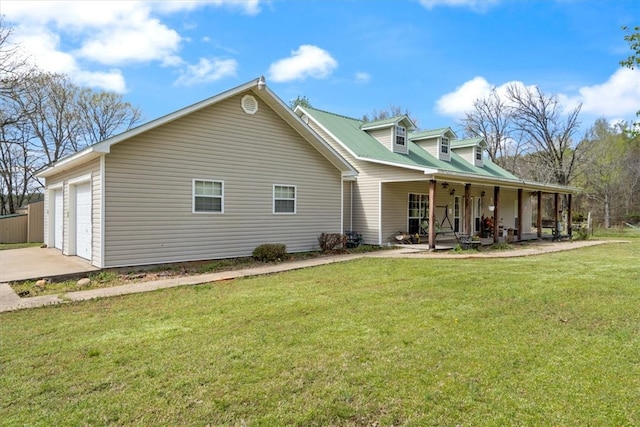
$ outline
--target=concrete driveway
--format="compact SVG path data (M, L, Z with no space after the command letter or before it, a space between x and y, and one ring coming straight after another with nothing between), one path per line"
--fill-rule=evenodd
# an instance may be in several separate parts
M78 257L72 256L63 256L60 250L47 248L31 247L33 248L13 249L0 251L0 283L15 281L29 280L68 275L100 270L91 265L88 261Z

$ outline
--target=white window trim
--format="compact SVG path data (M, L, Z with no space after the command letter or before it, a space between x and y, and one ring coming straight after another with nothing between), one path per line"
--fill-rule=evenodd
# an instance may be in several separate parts
M449 156L450 150L450 139L447 137L441 137L440 144L440 153L445 156ZM442 149L446 146L447 151L446 152ZM446 144L444 143L446 140Z
M220 180L194 178L192 181L192 214L203 214L207 215L220 214L224 214L224 181ZM221 198L221 207L220 211L196 211L196 196L200 197ZM221 184L221 196L216 196L196 195L196 182L206 182L217 183Z
M272 191L272 213L275 215L293 215L297 214L297 199L298 193L296 185L284 184L274 184ZM294 208L293 212L276 212L276 200L293 200L294 204ZM280 198L276 199L275 190L276 192L276 187L288 187L294 189L294 198L290 199Z
M406 128L402 126L396 125L394 129L394 141L393 141L395 145L405 147L406 145ZM398 138L401 137L403 142L402 143L398 143ZM401 130L402 135L399 135L399 130Z

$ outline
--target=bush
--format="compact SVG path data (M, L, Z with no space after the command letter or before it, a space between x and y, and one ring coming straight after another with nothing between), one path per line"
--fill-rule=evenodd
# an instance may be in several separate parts
M577 228L572 230L572 239L575 240L587 240L589 237L588 227L579 227Z
M322 252L333 252L341 250L346 248L347 236L339 233L323 233L318 237L318 241Z
M252 254L253 258L258 261L265 262L270 262L281 261L286 255L286 244L274 243L276 244L263 244L255 248Z

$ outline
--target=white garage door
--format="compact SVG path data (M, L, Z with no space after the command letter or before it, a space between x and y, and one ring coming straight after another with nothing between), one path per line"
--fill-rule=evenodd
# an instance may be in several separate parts
M53 238L54 238L53 247L57 248L62 250L63 238L63 190L55 190L53 196L53 206L54 210L53 221L53 231L54 229Z
M91 227L91 202L90 183L76 185L76 201L75 199L76 215L75 233L76 237L76 256L91 260L91 242L92 238Z

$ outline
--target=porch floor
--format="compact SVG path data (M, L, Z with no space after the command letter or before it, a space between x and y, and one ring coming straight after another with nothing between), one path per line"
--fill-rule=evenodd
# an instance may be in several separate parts
M446 235L442 236L437 236L435 249L436 251L443 250L452 250L459 244L458 240L452 235ZM412 244L408 243L401 243L397 245L410 247L416 249L420 249L429 250L430 248L427 242L428 240L428 236L420 236L421 243L416 243ZM523 233L521 240L517 240L514 236L514 242L522 241L521 242L533 240L538 240L537 233ZM493 236L489 238L480 238L481 246L489 246L494 244ZM551 239L552 235L543 235L542 240ZM506 238L500 236L499 242L505 242Z

